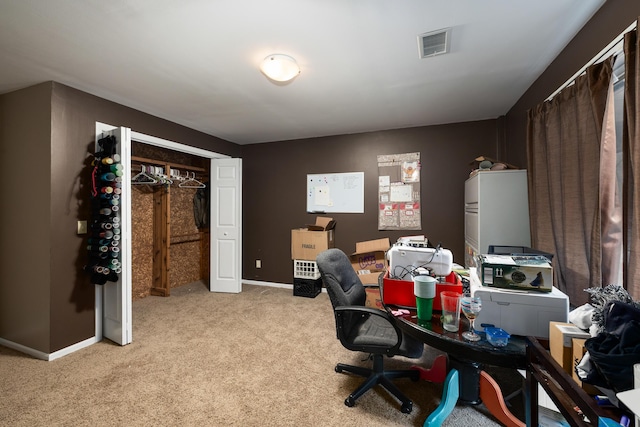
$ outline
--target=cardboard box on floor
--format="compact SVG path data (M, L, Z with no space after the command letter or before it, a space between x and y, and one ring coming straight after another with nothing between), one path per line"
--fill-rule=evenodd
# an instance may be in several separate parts
M335 247L334 229L336 223L332 218L326 217L316 217L316 221L314 225L309 225L305 228L293 229L291 233L291 256L293 260L310 260L315 261L317 255L325 250Z
M385 252L390 248L390 242L388 238L374 240L361 242L356 242L356 251L350 256L351 264L358 275L363 285L378 285L378 279L381 273L385 272L386 266Z

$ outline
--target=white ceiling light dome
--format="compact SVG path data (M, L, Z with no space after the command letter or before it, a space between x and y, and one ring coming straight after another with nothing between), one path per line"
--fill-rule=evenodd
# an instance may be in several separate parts
M293 57L283 54L271 54L264 59L260 65L260 69L266 76L272 80L280 82L286 82L293 79L300 73L300 69L296 61Z

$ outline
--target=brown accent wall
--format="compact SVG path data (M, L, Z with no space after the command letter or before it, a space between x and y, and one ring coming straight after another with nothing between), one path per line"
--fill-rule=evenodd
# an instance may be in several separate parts
M134 131L237 157L241 147L228 142L54 82L49 82L1 96L2 150L0 161L2 195L12 202L4 203L0 219L2 223L0 305L0 337L45 353L51 353L95 336L94 290L82 268L85 262L86 236L76 235L76 221L89 218L89 156L93 151L96 121L130 128Z
M640 16L640 0L615 0L606 2L542 74L531 86L511 109L506 116L506 145L504 149L504 157L506 161L518 164L526 164L527 155L526 150L526 133L527 111L545 100L558 88L570 78Z
M315 222L315 215L306 213L306 174L320 173L365 172L365 214L331 214L337 221L335 235L336 246L348 253L355 251L355 242L388 237L394 242L402 235L424 234L435 244L440 243L453 251L455 260L463 264L464 234L463 214L464 202L464 182L470 173L469 162L479 155L495 157L500 133L495 119L484 121L318 138L293 141L243 146L243 253L243 277L247 279L283 283L293 283L293 265L290 248L290 230ZM421 152L421 169L422 231L378 231L377 217L378 211L378 182L377 155ZM262 259L262 269L255 269L255 259Z
M51 237L50 202L50 178L52 151L51 142L51 85L45 84L22 90L18 93L11 93L0 96L0 192L2 199L0 206L0 337L42 352L48 352L50 345L49 327L51 310L50 304L52 265L50 257ZM67 182L74 181L71 176Z

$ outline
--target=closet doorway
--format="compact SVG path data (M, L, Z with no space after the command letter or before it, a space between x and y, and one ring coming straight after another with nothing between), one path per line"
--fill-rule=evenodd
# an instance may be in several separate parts
M172 289L192 282L203 281L209 286L209 233L208 191L210 162L204 158L151 145L132 140L131 153L132 178L131 184L132 238L132 301L152 296L170 297Z
M241 214L242 210L241 201L241 159L234 159L221 154L135 132L123 127L118 127L96 122L96 142L104 136L113 135L118 142L118 149L123 167L122 193L120 206L122 242L120 246L122 270L117 282L108 282L104 285L96 285L96 342L105 337L121 345L126 345L132 341L131 307L132 303L132 193L131 189L132 167L132 142L145 144L209 159L210 226L209 241L209 288L211 292L221 292L236 293L241 292L241 255L242 251Z

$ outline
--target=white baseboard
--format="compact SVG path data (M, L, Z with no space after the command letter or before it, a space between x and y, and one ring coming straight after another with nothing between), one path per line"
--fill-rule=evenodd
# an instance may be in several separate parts
M261 281L249 280L242 279L242 283L245 284L260 286L263 286L280 288L289 289L293 289L293 285L291 284Z
M4 346L31 356L40 360L51 361L69 354L89 346L97 342L98 342L95 337L93 337L52 353L47 353L1 338L0 339L0 344Z
M271 282L260 281L248 280L243 279L242 282L243 284L247 284L259 286L273 287L280 288L289 289L293 290L293 285L291 284L287 284ZM326 290L323 286L322 291L322 292L326 293Z

